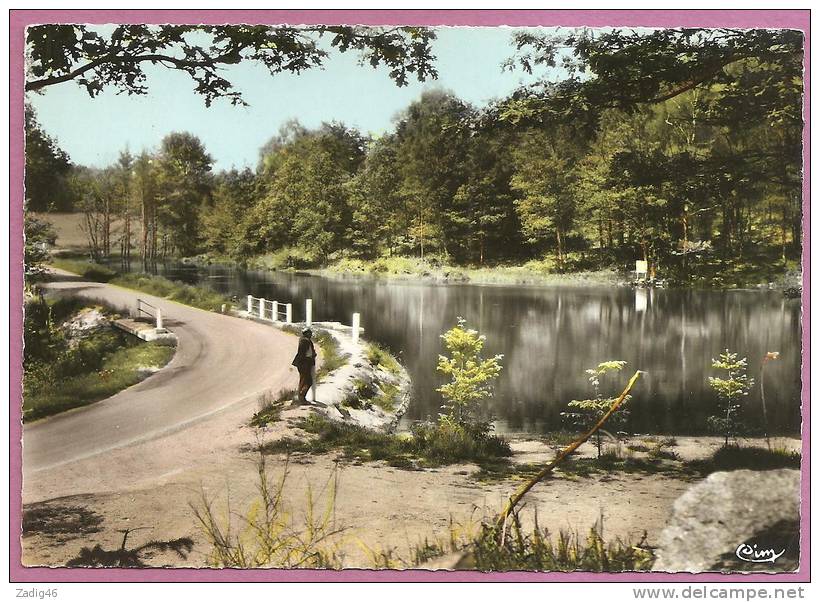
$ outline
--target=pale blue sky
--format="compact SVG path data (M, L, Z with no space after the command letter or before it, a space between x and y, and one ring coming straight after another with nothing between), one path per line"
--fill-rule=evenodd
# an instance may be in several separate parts
M72 81L48 87L42 95L27 94L44 129L55 138L75 163L96 166L110 165L125 146L133 153L156 148L163 137L173 131L187 131L199 136L214 159L216 170L256 166L259 148L288 120L296 118L305 126L314 127L325 121L337 120L368 133L377 134L391 129L394 115L419 96L424 89L438 87L452 91L461 98L480 106L493 98L504 96L518 86L533 80L522 72L502 72L499 64L514 51L510 43L512 29L499 28L440 28L434 43L439 79L422 84L414 81L404 88L397 87L383 70L358 65L355 53L333 54L323 70L313 69L298 76L289 74L271 76L263 66L246 62L226 69L229 78L242 93L249 107L235 107L225 100L217 100L208 109L202 97L193 93L193 82L185 74L158 67L147 67L149 93L144 96L117 95L113 89L107 89L94 100Z

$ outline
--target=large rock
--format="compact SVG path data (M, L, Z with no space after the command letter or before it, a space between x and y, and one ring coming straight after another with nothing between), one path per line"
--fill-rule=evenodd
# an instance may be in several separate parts
M110 319L98 308L92 307L83 309L73 316L68 321L64 322L62 326L66 333L70 346L76 345L79 340L86 338L93 334L110 328Z
M766 471L743 470L713 473L708 478L692 487L676 500L669 526L661 533L654 570L670 572L701 572L713 570L756 571L782 571L795 570L799 552L796 534L799 523L800 488L800 471L791 469ZM752 545L757 551L775 547L777 554L784 548L786 552L774 562L751 562L737 557L736 552L741 544L749 544L747 552L740 551L740 556L753 556Z

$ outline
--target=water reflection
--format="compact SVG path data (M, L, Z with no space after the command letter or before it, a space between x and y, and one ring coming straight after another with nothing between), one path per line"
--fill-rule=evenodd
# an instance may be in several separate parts
M634 393L629 429L636 432L702 433L706 418L713 410L715 398L707 384L711 359L727 347L749 357L750 373L758 381L759 361L767 351L781 351L780 359L766 367L766 395L773 432L796 433L800 425L800 303L773 292L747 291L688 291L617 288L561 288L505 287L328 279L309 275L245 271L221 266L196 267L172 265L159 267L171 277L198 282L239 297L249 294L294 303L294 320L304 319L304 298L313 298L314 320L340 319L349 323L352 312L361 312L366 337L384 344L400 357L413 378L414 396L407 418L418 420L437 413L442 400L434 390L441 382L434 369L441 346L439 336L461 316L487 336L487 352L504 354L504 370L491 405L501 431L543 432L560 426L560 414L569 400L588 397L590 389L583 370L607 359L627 360L627 370L643 369L648 373ZM746 403L751 423L760 420L760 394L756 386ZM625 377L612 383L615 388Z

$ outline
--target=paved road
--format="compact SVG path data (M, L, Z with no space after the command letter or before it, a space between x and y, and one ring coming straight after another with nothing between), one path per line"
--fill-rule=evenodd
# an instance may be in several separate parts
M135 305L138 297L162 309L165 325L178 336L178 348L171 362L160 372L106 400L33 423L25 425L23 435L23 470L28 476L38 471L86 458L117 448L154 438L174 431L268 389L278 390L290 383L289 365L296 346L295 338L276 329L250 321L205 311L116 286L82 281L61 273L63 280L49 284L49 288L102 300L124 310Z

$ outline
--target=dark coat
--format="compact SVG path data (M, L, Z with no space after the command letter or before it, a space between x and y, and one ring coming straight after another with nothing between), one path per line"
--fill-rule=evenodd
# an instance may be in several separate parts
M297 353L292 362L292 365L298 367L307 367L315 365L316 355L315 349L312 340L302 335L299 340Z

